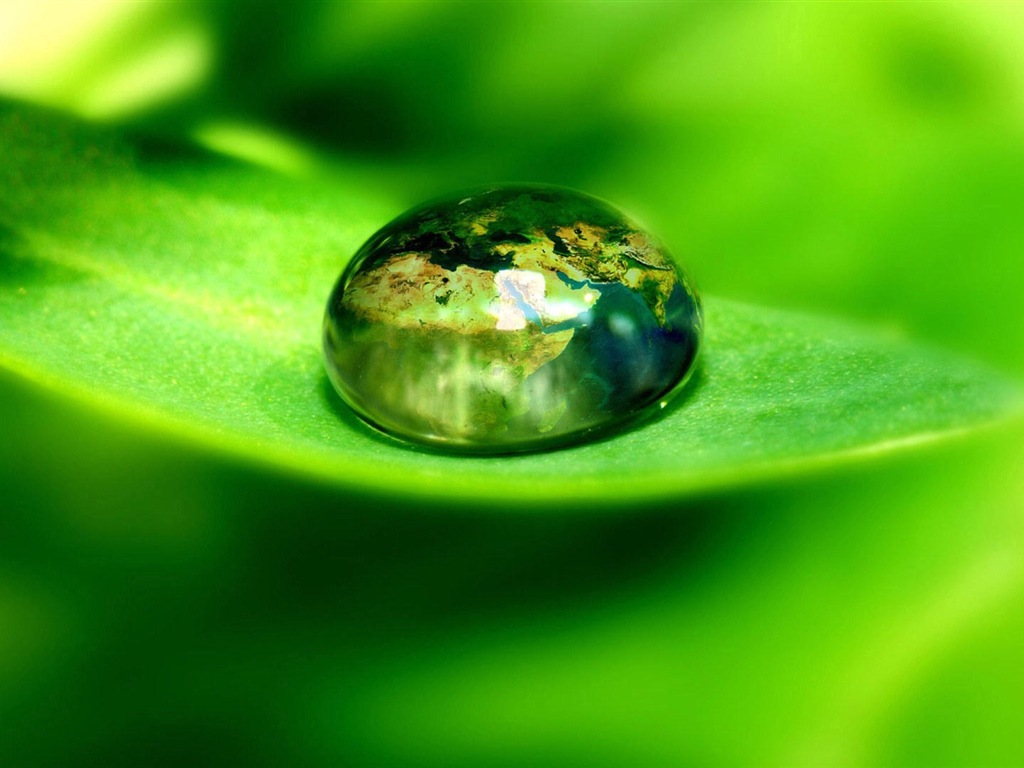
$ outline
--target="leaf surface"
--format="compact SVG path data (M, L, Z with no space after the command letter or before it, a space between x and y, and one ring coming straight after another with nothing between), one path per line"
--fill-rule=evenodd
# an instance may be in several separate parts
M553 452L510 457L455 457L413 448L374 432L350 413L329 387L321 362L320 331L324 301L345 262L367 236L405 207L355 170L298 180L187 148L163 146L24 107L5 106L0 118L0 363L36 381L203 444L354 488L434 498L499 498L505 501L626 499L671 497L927 441L995 420L1019 403L1017 391L992 373L960 359L828 319L707 298L704 354L688 390L658 417L607 439Z

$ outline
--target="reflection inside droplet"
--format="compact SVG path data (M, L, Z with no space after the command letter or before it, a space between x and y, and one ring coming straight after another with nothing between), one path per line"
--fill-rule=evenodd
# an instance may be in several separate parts
M341 276L329 300L324 325L324 347L328 374L341 396L370 424L394 436L454 450L483 453L512 452L568 444L665 405L690 371L699 347L702 325L700 303L692 284L659 244L611 206L581 193L549 187L509 186L422 206L400 217L369 239Z

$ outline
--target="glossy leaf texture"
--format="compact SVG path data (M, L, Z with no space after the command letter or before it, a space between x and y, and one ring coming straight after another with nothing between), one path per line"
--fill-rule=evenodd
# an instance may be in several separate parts
M997 420L1019 405L1017 389L989 371L955 357L829 319L707 297L705 351L688 389L662 414L610 438L558 451L511 457L467 458L422 451L375 433L347 410L328 384L320 357L320 325L325 299L342 267L366 237L406 206L356 170L333 169L313 177L295 179L191 148L134 138L27 107L7 104L0 117L0 362L29 379L210 447L359 489L434 498L501 499L514 502L668 497L735 484L933 440Z

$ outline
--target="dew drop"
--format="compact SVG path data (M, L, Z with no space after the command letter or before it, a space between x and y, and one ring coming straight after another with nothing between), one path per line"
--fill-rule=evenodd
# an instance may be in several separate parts
M343 400L370 425L392 436L457 452L500 454L575 444L665 406L692 370L703 332L700 299L691 281L659 242L610 205L583 193L554 187L515 185L488 189L420 206L393 220L367 241L342 273L330 297L324 319L324 350L328 375Z

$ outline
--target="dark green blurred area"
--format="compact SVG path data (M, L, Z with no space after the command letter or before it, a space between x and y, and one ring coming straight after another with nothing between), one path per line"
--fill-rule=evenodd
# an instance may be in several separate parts
M107 417L9 376L2 380L0 460L0 765L570 766L786 765L1021 765L1024 701L1024 456L1020 426L843 471L641 509L623 499L616 510L475 508L398 505L384 497L358 497L250 466ZM460 187L511 179L567 184L624 204L667 241L708 293L850 317L963 352L1020 378L1024 337L1024 15L1015 4L850 4L50 3L0 6L0 92L164 136L185 137L301 175L359 172L405 205Z

